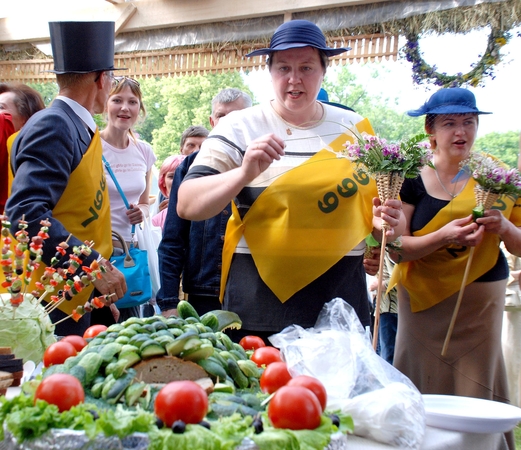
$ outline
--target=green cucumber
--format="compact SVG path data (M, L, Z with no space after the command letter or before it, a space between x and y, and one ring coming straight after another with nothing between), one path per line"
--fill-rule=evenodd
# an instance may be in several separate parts
M142 382L139 382L129 385L125 391L125 401L126 405L130 407L135 405L140 397L142 397L143 393L144 393L146 388L147 388L147 384Z
M107 344L101 349L100 353L99 353L103 360L103 361L107 363L111 361L111 359L115 356L121 351L122 345L118 343L114 342Z
M214 331L220 331L219 328L219 321L216 315L212 312L208 312L201 316L201 323L206 326L208 326Z
M197 360L197 364L201 366L209 375L218 380L226 380L227 373L221 364L214 360L206 359L202 359L198 361Z
M187 318L192 317L200 321L200 317L196 310L195 309L191 304L184 300L179 301L179 302L177 306L177 311L179 315L181 318L186 320Z
M483 204L472 209L472 216L474 221L479 218L485 217L484 216L484 212L485 210Z
M161 344L151 339L146 341L141 345L140 349L141 357L144 359L156 356L163 356L166 352L165 348Z
M184 349L185 344L191 339L198 335L195 331L191 330L184 333L178 337L172 342L165 345L165 348L169 356L176 356L180 354Z
M249 385L249 379L243 373L235 360L231 358L227 359L228 368L228 372L231 376L236 385L241 389L246 389Z
M132 383L137 372L134 369L130 368L125 375L118 379L111 386L108 390L105 398L109 404L113 404L117 403L120 398L124 393L125 391Z
M126 361L126 366L125 368L131 367L141 361L141 356L136 352L130 351L125 353L121 353L119 356L119 360L123 360Z
M98 374L100 368L103 362L103 359L101 355L97 353L88 353L82 357L78 364L80 366L84 368L86 372L85 382L88 387L93 381Z
M213 345L209 344L202 344L200 345L183 351L180 355L181 358L185 360L196 362L200 360L205 359L212 355L214 353L214 349Z

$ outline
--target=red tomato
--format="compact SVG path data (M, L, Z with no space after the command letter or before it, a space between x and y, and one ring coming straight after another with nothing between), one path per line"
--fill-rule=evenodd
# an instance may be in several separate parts
M85 396L83 388L78 379L71 375L60 373L56 373L42 380L42 381L37 388L35 395L35 404L38 399L46 401L47 403L56 405L60 412L68 410L72 407L84 402Z
M77 352L79 352L87 345L87 341L82 337L78 335L70 335L65 337L60 341L65 341L71 343L75 348Z
M276 428L286 428L294 430L309 429L315 429L321 424L321 407L317 398L313 392L306 388L298 386L284 386L276 391L268 406L268 416L272 424Z
M304 375L300 375L291 379L287 384L289 386L301 386L306 388L312 391L316 395L319 402L323 411L325 410L327 402L327 393L325 388L321 381L316 378L310 376Z
M69 357L76 356L77 352L74 346L69 342L64 341L60 341L50 345L45 351L43 357L43 362L45 367L48 367L52 365L61 364Z
M280 352L277 348L273 347L265 346L267 347L262 347L255 350L251 356L251 360L254 361L260 368L263 364L266 366L274 362L281 362L282 360Z
M202 421L208 410L208 396L204 389L199 385L192 381L175 381L167 384L160 390L156 397L154 405L154 409L156 416L160 418L166 426L171 427L176 420L181 420L188 424L196 424Z
M262 347L265 347L266 345L262 338L255 336L250 335L242 338L239 343L245 350L255 350Z
M260 379L260 386L262 391L270 394L274 392L280 388L288 383L292 378L292 377L288 370L286 362L274 362L269 364L263 372Z
M100 324L96 324L98 325L93 325L88 328L87 329L83 334L83 338L87 339L96 337L98 334L107 329L107 326Z

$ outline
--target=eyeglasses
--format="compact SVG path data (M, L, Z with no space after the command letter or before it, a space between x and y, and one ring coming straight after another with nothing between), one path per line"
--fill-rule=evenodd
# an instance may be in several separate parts
M140 87L140 83L136 80L132 78L124 76L120 76L116 77L113 77L113 86L115 87L126 80L135 85L139 88Z
M108 78L114 80L114 75L113 71L101 71L95 79L94 82L97 82L100 78L103 73L106 73Z

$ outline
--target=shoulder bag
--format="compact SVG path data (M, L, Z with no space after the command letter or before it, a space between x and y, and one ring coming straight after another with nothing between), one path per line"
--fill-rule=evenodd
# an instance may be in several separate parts
M152 298L152 289L147 250L139 249L134 247L133 238L129 248L123 237L118 233L112 230L112 236L116 238L121 244L124 254L117 256L111 255L111 261L113 265L124 274L127 286L127 291L124 297L118 300L115 305L119 308L125 308L138 306L147 302ZM103 161L107 170L114 182L127 208L130 206L107 160L103 156ZM136 226L132 225L132 237L134 234Z

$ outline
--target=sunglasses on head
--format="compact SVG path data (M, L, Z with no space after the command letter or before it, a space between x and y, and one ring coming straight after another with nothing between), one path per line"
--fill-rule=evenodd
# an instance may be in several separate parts
M127 80L131 83L132 83L138 87L140 87L140 83L136 80L132 78L124 76L118 76L113 78L113 85L114 87L118 85L122 82L126 80Z

